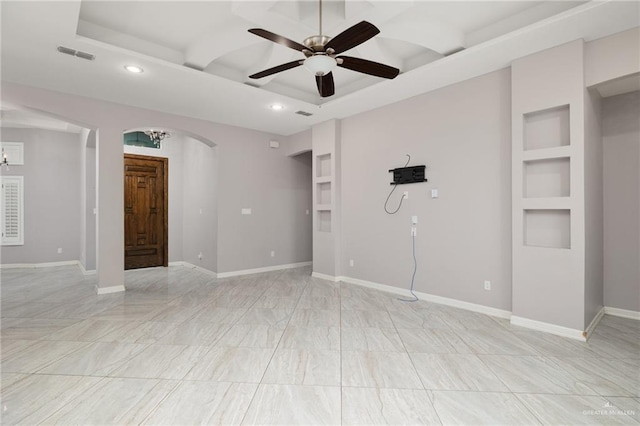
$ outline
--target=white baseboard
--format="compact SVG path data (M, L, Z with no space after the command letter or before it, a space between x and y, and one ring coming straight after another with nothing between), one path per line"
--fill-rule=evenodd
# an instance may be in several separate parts
M41 263L30 263L8 264L4 264L0 265L0 269L26 268L40 268L61 266L78 265L81 263L77 260L72 260L68 261L51 262Z
M218 278L218 274L215 272L196 265L190 263L185 261L178 261L174 262L169 262L169 266L181 266L197 270L198 271L211 276L214 278Z
M336 277L314 271L313 273L312 271L312 277L320 279L327 280L333 282L337 282L341 281L343 277L338 276Z
M417 295L420 300L463 309L488 315L501 318L509 319L512 312L500 309L472 303L444 297L416 291L413 292ZM336 280L358 285L391 293L400 295L406 297L412 297L409 290L378 283L371 282L359 279L348 277L341 276L337 277L329 277L328 280Z
M217 276L219 278L224 278L243 275L247 275L251 274L281 270L298 268L312 265L312 262L300 262L298 263L277 265L273 266L242 270L226 272L218 273Z
M570 338L582 341L586 341L586 332L580 330L543 322L511 315L511 324L513 325L535 330Z
M82 262L78 261L78 265L80 268L83 275L96 275L98 271L94 270L86 270Z
M96 293L99 295L110 294L112 293L123 292L126 290L123 284L119 286L104 287L100 287L96 286Z
M640 312L638 311L627 310L618 308L608 307L604 307L604 313L608 315L637 320L640 320Z
M585 338L588 339L591 335L597 326L600 321L603 317L605 313L605 309L606 308L602 307L595 316L590 323L586 329L584 333Z

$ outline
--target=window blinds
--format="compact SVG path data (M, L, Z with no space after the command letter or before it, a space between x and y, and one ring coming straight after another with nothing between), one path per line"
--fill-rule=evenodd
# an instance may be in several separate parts
M23 189L23 176L4 176L0 178L2 185L0 216L2 232L2 237L1 241L2 245L24 245L24 227L23 202L24 198Z

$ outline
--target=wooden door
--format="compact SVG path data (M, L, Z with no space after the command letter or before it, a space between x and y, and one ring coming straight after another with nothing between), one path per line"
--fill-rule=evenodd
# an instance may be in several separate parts
M168 266L168 159L136 155L124 154L124 209L125 231L125 269L130 269L160 266Z

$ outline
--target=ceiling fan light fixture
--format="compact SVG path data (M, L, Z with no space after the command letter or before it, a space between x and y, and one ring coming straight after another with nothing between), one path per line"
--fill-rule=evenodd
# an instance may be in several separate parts
M304 60L304 66L316 76L323 76L331 72L337 65L336 59L326 55L322 54L320 55L314 55Z
M135 65L125 65L124 68L128 71L132 73L138 74L144 72L144 70L142 67Z

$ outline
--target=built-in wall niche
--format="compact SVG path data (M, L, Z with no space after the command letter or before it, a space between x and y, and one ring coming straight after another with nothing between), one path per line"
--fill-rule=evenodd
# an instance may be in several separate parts
M528 198L559 197L570 197L570 158L564 157L562 158L543 159L531 161L525 161L523 165L523 197Z
M331 182L323 182L317 184L317 189L316 193L317 197L317 205L331 205Z
M530 150L545 149L570 145L570 125L569 104L557 107L524 114L524 151Z
M321 177L330 177L332 173L331 166L331 154L323 154L325 155L320 155L316 157L316 176L320 178Z
M317 210L317 230L320 232L331 232L331 210Z
M524 210L524 245L529 246L570 249L571 247L571 236L570 227L571 223L570 210L566 209L551 209L547 210L539 209Z

